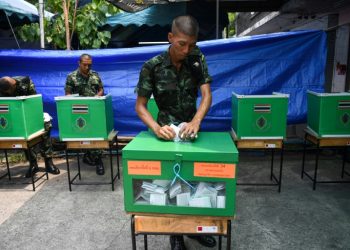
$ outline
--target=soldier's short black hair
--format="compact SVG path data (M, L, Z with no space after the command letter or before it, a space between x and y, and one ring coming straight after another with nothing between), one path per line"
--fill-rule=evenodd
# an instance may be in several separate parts
M90 55L86 53L85 53L81 55L79 61L81 62L83 58L87 58L86 57L90 59L92 59L91 55Z
M0 77L0 92L4 92L8 90L9 88L10 90L11 84L6 77L2 77L1 79Z
M174 19L172 23L172 33L180 32L184 34L189 36L193 36L197 37L198 36L199 26L197 20L193 17L189 15L182 15L184 16L179 16Z

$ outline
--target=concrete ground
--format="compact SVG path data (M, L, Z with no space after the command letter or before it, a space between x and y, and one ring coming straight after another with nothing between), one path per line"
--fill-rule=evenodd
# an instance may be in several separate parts
M66 168L64 159L54 159L62 173L58 176L50 175L50 179L42 183L36 192L31 191L31 185L24 184L27 180L22 177L10 182L6 178L0 180L0 249L102 249L131 249L130 216L124 212L122 179L117 181L113 193L110 185L74 185L71 193L68 188ZM350 184L318 184L316 191L312 190L311 180L300 178L301 164L301 152L286 152L284 162L282 192L277 193L277 187L237 186L236 209L236 218L232 224L232 249L350 249ZM269 181L269 156L259 152L241 152L237 175L238 181ZM325 180L340 177L341 157L330 153L321 155L319 178ZM169 236L149 236L149 249L170 249ZM83 181L94 181L109 180L109 171L103 176L96 176L94 167L83 166L82 175ZM196 242L185 237L186 249L206 249ZM23 164L12 167L12 172L20 177L24 175L27 165ZM143 249L143 236L137 236L137 249ZM312 160L311 155L307 162L311 168ZM5 167L0 167L0 175L5 172ZM226 248L226 238L222 245ZM109 163L106 157L105 166Z

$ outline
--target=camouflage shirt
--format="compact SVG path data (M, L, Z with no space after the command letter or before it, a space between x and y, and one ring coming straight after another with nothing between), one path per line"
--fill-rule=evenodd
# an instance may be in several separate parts
M157 121L161 126L168 125L172 123L177 125L182 122L190 122L196 113L196 102L198 95L198 91L200 86L206 83L211 83L212 80L208 72L208 68L204 56L197 46L189 55L186 57L179 71L175 67L171 62L169 53L169 49L161 54L151 59L144 64L140 73L139 81L135 91L140 96L150 98L152 93L159 109Z
M74 71L67 76L65 90L70 92L73 94L78 94L81 96L95 96L98 92L100 88L104 88L101 80L97 72L90 70L88 77L83 76L79 71L79 69L75 70L77 71Z
M3 93L0 92L0 96L4 97L8 97L25 96L37 94L34 84L31 79L27 76L16 76L14 77L10 77L13 78L16 82L16 88L14 93L10 95Z

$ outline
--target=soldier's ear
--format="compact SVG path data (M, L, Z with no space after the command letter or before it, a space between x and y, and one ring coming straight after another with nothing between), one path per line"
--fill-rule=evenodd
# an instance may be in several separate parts
M173 40L174 34L171 32L169 32L168 35L168 40L171 44L172 42L172 38Z

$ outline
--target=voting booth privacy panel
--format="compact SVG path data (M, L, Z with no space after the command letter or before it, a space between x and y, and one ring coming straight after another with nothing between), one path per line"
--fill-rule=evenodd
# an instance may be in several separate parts
M213 78L211 86L213 97L212 106L201 127L203 131L229 131L231 127L231 105L232 91L244 95L255 94L260 95L275 92L282 92L290 95L288 111L288 123L298 123L306 121L306 90L324 92L324 72L326 57L326 34L322 31L300 31L298 32L279 33L246 37L199 42L198 45L206 57L210 73ZM167 49L167 45L134 48L69 51L21 50L0 50L0 76L29 75L35 83L37 91L43 95L44 110L54 117L52 136L58 136L57 114L54 97L64 95L64 86L67 75L78 67L79 56L83 53L90 53L93 58L93 70L98 72L105 86L105 93L111 94L114 113L114 125L121 135L135 135L146 128L134 110L136 98L134 90L139 78L139 73L144 62Z
M271 95L240 95L236 93L232 93L232 127L234 134L237 139L257 139L261 138L278 139L284 139L286 136L287 114L288 108L288 95L280 93L274 93Z
M308 105L307 122L308 128L318 136L321 137L350 137L350 93L342 92L344 93L319 93L311 91L308 91L307 95Z
M109 133L113 130L114 124L112 104L112 100L111 95L109 95L98 97L85 97L71 96L54 97L56 102L59 127L59 134L60 140L65 141L80 140L84 139L105 140L108 138Z
M17 139L27 139L34 134L41 131L44 131L43 104L42 100L42 96L38 94L38 95L25 96L21 97L0 97L0 139L10 139L8 138Z
M236 165L238 161L238 152L228 132L200 132L197 139L193 142L177 142L160 140L151 132L143 132L137 135L123 150L123 178L125 211L134 213L141 212L151 213L212 216L235 216L236 181Z

